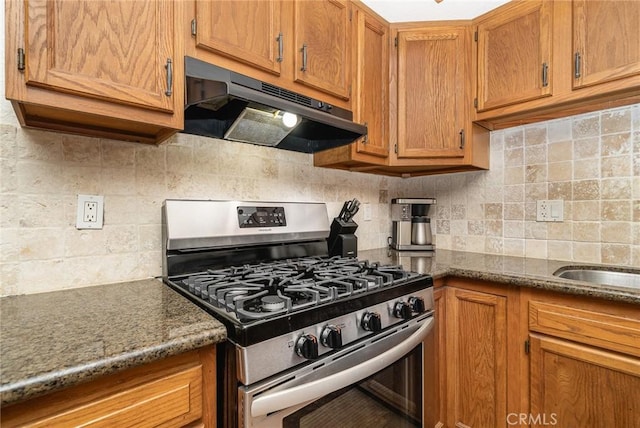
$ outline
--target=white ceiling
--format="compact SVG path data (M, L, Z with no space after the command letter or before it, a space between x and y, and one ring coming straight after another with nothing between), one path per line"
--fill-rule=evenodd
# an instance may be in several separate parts
M472 19L509 1L510 0L443 0L439 3L434 0L360 0L389 22L433 21L442 20Z

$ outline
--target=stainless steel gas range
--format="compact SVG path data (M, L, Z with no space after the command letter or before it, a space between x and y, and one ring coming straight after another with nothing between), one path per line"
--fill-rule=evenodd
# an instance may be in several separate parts
M225 324L229 340L218 348L219 424L228 427L274 427L356 426L370 422L376 426L422 426L424 422L424 381L425 341L433 327L433 282L431 276L404 271L401 266L386 266L373 261L327 256L328 218L325 203L219 201L205 200L167 200L163 205L163 270L165 282Z

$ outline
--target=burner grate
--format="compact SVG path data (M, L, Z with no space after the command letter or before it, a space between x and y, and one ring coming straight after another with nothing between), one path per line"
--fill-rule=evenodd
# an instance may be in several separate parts
M401 266L381 266L377 263L350 258L338 257L307 257L216 269L211 269L206 272L192 275L182 280L183 285L194 295L227 312L234 313L240 321L244 321L268 318L301 310L391 286L417 275L403 270Z

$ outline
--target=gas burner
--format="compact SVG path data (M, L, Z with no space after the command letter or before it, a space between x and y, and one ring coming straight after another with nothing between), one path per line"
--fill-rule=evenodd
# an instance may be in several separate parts
M273 317L285 313L295 312L308 308L389 287L417 275L403 270L401 266L381 266L377 263L339 256L328 258L320 256L288 259L216 269L211 269L204 273L192 275L181 281L191 293L228 312L234 313L240 322Z
M277 296L272 295L268 295L261 298L262 306L264 310L270 312L277 311L281 310L285 308L285 300Z

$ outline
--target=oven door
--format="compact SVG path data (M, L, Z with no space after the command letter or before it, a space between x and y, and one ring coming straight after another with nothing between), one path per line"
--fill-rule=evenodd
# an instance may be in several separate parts
M240 426L249 427L357 427L365 426L422 427L424 418L423 405L425 349L423 343L433 328L433 313L424 314L390 330L386 330L367 340L348 347L304 367L247 387L240 387L238 391Z

